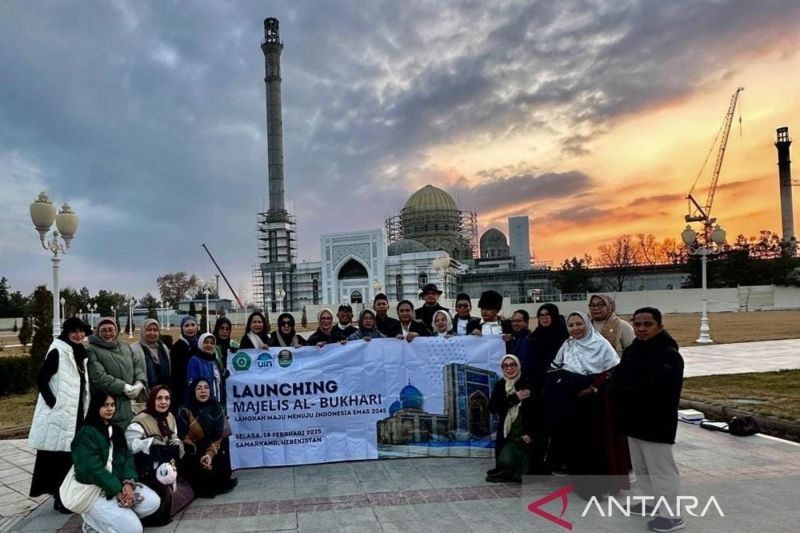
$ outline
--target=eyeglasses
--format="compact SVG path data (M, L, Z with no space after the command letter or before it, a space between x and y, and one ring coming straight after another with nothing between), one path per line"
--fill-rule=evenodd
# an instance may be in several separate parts
M504 368L516 368L518 365L516 363L512 362L510 363L505 363L501 364L501 367Z
M595 309L605 307L608 305L604 302L599 302L601 303L592 303L587 307Z
M287 320L284 320L280 322L280 325L291 325L291 322Z

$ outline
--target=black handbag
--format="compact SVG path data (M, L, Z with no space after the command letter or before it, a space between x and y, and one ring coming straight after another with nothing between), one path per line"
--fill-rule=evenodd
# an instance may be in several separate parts
M155 472L159 465L163 463L173 461L177 464L180 457L180 447L177 445L162 445L153 443L150 447L150 453L146 454L142 452L136 453L134 456L135 465L137 470L145 479L150 478L155 479Z

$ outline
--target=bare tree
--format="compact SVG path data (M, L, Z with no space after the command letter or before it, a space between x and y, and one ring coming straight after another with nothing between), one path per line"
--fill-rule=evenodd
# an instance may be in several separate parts
M183 299L189 290L196 286L198 279L195 274L189 275L185 272L176 272L174 273L167 273L157 278L157 283L163 305L170 305L175 306L182 299Z
M633 267L641 263L641 251L630 234L626 234L618 237L610 243L598 246L599 256L597 263L600 266L610 270L613 281L613 289L617 291L623 291L625 280L630 274Z

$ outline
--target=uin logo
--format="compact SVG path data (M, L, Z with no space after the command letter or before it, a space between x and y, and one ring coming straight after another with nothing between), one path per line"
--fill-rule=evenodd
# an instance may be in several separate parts
M573 489L572 485L567 486L559 489L544 497L534 501L528 506L528 510L535 514L552 522L570 531L573 529L572 523L562 518L567 509L568 501L568 495ZM561 511L557 517L541 508L541 507L558 498L560 498L561 504Z
M263 369L272 368L273 364L273 357L269 352L263 352L258 355L256 362L256 368Z
M240 371L245 371L249 370L252 362L250 357L247 353L243 352L238 352L232 359L232 364L235 370Z

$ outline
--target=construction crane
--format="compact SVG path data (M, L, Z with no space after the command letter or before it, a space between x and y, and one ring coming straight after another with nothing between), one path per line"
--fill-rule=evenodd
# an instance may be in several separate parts
M745 89L739 86L730 99L730 103L721 128L716 137L687 197L689 205L689 212L685 217L685 222L703 222L706 236L716 219L711 217L711 211L729 136L739 95ZM719 148L710 186L708 190L705 205L701 206L693 195L706 164L720 135L721 135ZM741 114L739 120L741 128Z

